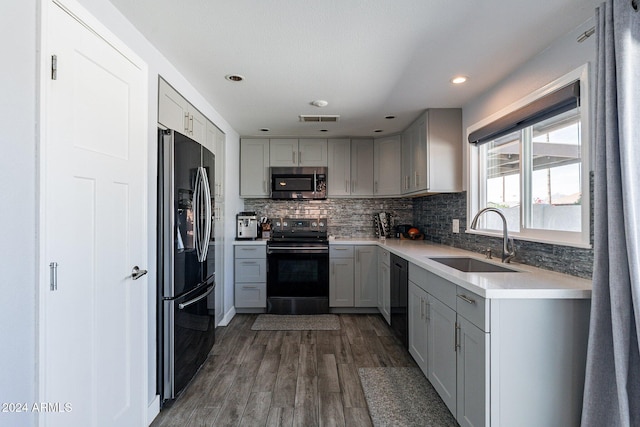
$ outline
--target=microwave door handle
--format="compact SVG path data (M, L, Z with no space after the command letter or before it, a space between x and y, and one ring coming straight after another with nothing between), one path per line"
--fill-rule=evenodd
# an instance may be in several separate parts
M208 253L209 243L211 235L211 220L212 216L211 201L211 193L207 174L206 169L202 168L202 188L204 193L205 217L205 226L204 235L202 241L202 262L205 261Z
M313 193L315 194L317 190L317 174L315 170L314 171L314 182Z

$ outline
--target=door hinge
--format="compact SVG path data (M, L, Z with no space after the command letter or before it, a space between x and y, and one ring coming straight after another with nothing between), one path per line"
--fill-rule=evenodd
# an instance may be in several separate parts
M53 80L57 80L57 55L52 55L51 58L51 79Z

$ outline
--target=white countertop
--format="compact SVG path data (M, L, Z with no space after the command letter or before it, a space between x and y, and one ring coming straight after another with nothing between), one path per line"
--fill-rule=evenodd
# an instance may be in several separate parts
M592 281L588 280L517 263L501 264L500 259L487 260L482 255L469 251L422 241L401 240L393 239L380 240L375 238L338 238L330 241L330 245L342 245L375 244L405 259L410 262L485 298L512 299L586 299L591 298ZM465 273L432 260L429 258L442 256L455 257L470 257L504 266L519 271L510 272Z
M501 264L499 254L492 260L485 259L481 254L448 246L434 244L429 242L392 239L380 240L376 238L337 238L329 240L330 245L375 245L384 248L414 264L485 298L504 299L591 299L592 282L589 280L550 271L518 263ZM519 271L510 272L465 273L430 259L430 257L470 257L504 266ZM232 243L235 245L266 245L267 239L237 240Z

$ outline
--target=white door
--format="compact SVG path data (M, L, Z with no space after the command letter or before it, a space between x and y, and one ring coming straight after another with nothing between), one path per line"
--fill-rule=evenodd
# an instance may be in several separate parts
M41 416L43 426L143 426L146 421L147 276L132 280L132 270L135 265L145 269L147 260L146 201L147 89L146 66L138 60L131 61L115 48L119 44L109 35L98 35L54 4L49 3L47 28L47 57L54 54L57 59L57 76L44 84L45 126L43 141L43 263L57 262L57 289L51 290L49 271L43 276L43 291L41 369L41 401L60 403L61 412L45 412Z

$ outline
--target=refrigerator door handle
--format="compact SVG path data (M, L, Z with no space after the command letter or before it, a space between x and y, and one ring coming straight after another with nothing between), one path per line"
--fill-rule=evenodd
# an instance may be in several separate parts
M198 302L207 297L212 291L216 287L212 285L205 293L193 299L180 304L178 304L178 309L182 310Z
M205 168L201 168L202 170L201 179L202 177L202 187L204 194L205 217L204 230L204 234L202 240L202 258L201 262L205 261L208 253L209 243L211 235L211 220L212 216L211 201L211 192L209 184L208 176Z
M193 195L193 201L192 208L193 206L194 224L194 244L198 261L202 262L202 258L201 253L202 251L200 239L201 241L200 213L201 183L201 169L202 168L198 167L195 180Z

